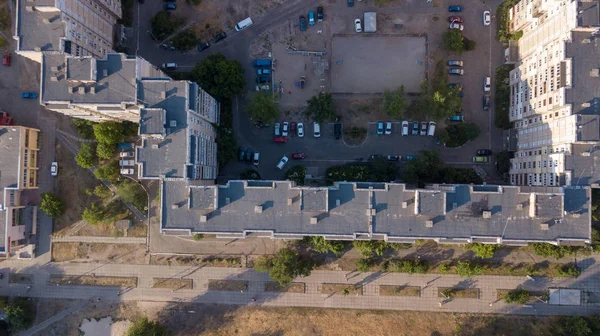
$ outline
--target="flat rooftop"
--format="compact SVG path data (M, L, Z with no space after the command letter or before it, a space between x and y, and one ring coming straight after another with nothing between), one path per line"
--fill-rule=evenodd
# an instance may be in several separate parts
M43 51L61 51L61 39L65 37L66 31L66 25L61 18L61 13L58 9L54 12L28 11L25 6L33 6L37 3L28 2L27 0L17 0L17 18L16 35L19 36L19 44L16 50L34 50L37 46ZM46 2L41 3L46 5ZM52 2L52 6L55 4Z
M367 236L375 239L404 240L425 239L468 241L479 239L521 243L531 241L590 241L590 188L565 188L553 193L539 192L522 192L518 186L477 186L461 185L424 189L406 189L404 184L385 183L355 183L341 182L332 187L295 187L289 181L231 181L225 186L189 186L183 181L164 181L162 190L162 230L187 230L204 233L245 235L255 231L272 232L274 237L301 237L307 235L322 235L330 239L350 239Z

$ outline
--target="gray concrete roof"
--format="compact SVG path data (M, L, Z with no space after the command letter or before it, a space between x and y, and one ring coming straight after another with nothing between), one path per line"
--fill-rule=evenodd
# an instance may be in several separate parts
M67 102L85 104L109 104L136 103L136 67L137 59L129 58L123 54L108 54L106 59L78 58L58 53L44 53L42 64L42 81L41 94L43 102ZM86 88L81 93L78 88Z
M565 155L565 169L571 171L571 185L586 186L591 185L595 187L600 187L600 146L597 144L572 144L572 151L573 155Z
M143 135L161 135L165 133L165 122L166 112L164 109L156 108L150 109L140 109L140 128L139 132Z
M8 197L4 188L18 188L20 176L19 172L20 168L18 162L20 162L18 155L20 152L20 129L17 127L0 127L0 158L13 158L10 160L4 159L0 159L0 202L3 206L0 212L0 251L5 251L6 223L7 211L5 205L9 202L4 198ZM12 130L16 128L16 132Z
M138 83L138 98L147 108L156 109L162 109L166 111L166 136L161 139L145 139L142 146L138 148L137 162L142 164L142 177L157 177L161 175L176 178L184 178L186 173L185 167L188 162L187 107L186 89L187 81L153 80L143 80Z
M572 88L566 90L566 104L572 104L573 114L600 115L600 77L597 72L600 67L600 41L587 32L572 31L572 43L566 43L566 58L572 58L572 67L571 72L572 76L571 83ZM596 6L598 2L593 2Z
M582 27L599 26L600 24L600 15L599 0L593 1L578 1L578 26Z
M485 186L477 189L467 185L441 186L437 189L408 189L402 184L372 184L373 189L365 188L369 184L339 183L332 187L311 188L295 187L288 181L263 182L263 186L252 186L244 181L231 181L225 186L190 187L184 181L164 181L162 191L162 228L195 232L225 234L238 233L243 235L251 231L268 231L283 236L323 235L329 238L366 236L372 231L373 237L386 237L391 240L397 239L478 240L494 241L501 238L506 242L576 240L590 240L590 190L586 188L573 189L567 188L550 193L545 189L534 189L535 193L523 192L517 186ZM322 210L324 199L328 199L329 211ZM311 218L317 218L317 223L313 223ZM201 216L206 216L205 222Z
M60 11L50 12L30 11L26 10L26 6L34 6L37 4L26 0L18 0L17 3L18 8L17 29L16 35L19 36L19 45L17 50L27 50L31 51L38 47L43 51L61 51L61 39L65 37L66 31L66 24L62 21ZM44 19L48 20L48 23L44 23Z

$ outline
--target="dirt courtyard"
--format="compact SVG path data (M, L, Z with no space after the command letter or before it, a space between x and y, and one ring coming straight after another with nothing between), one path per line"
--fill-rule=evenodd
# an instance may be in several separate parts
M419 92L421 80L425 79L426 65L425 37L389 36L381 36L364 35L351 37L339 36L334 36L332 47L331 74L332 93L381 93L388 89L394 89L403 84L406 92Z

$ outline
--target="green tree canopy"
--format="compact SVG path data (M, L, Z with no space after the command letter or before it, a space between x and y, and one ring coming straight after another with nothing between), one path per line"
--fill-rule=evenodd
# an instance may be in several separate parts
M488 259L493 257L498 249L498 245L492 244L473 243L465 245L465 248L475 252L476 256L480 258Z
M372 256L372 252L379 256L383 255L383 254L389 247L387 243L383 241L368 240L366 241L358 240L353 241L353 246L360 252L362 256L368 258Z
M96 148L96 153L99 158L104 159L110 159L114 155L115 149L115 144L99 143L98 144Z
M454 148L459 147L463 145L469 141L475 140L479 136L480 132L480 128L474 123L468 122L466 123L458 123L449 125L445 128L439 130L438 135L441 142L445 143L446 147L450 148Z
M383 107L389 117L396 119L402 119L404 110L405 110L407 105L405 95L405 90L403 85L402 85L393 92L387 89L385 90L384 94Z
M474 262L464 261L458 261L456 267L456 272L459 276L464 277L470 277L480 275L483 273L483 267L480 265Z
M285 178L286 180L290 180L296 182L296 184L300 185L304 185L304 182L306 173L306 169L304 166L300 165L296 165L294 166L293 166L285 172Z
M116 144L122 141L124 136L124 128L122 124L117 122L103 122L94 125L93 127L96 140L100 143L111 144Z
M313 116L313 117L317 122L321 122L334 119L336 117L334 108L334 104L333 99L331 93L326 93L320 92L317 96L313 96L312 98L307 101L308 107L308 114Z
M218 99L228 98L242 91L245 85L244 69L238 61L234 60L229 60L221 53L216 53L209 56L195 66L192 72L192 79L196 82L205 90L214 97Z
M126 336L168 336L169 332L167 328L159 323L158 321L152 321L144 316L138 320L133 323L127 331Z
M173 46L177 49L181 51L187 51L195 47L199 42L194 30L190 29L186 29L178 34L173 38Z
M151 25L152 33L158 40L162 40L166 38L175 32L184 22L181 18L177 17L166 11L161 11L151 19Z
M265 265L269 270L269 274L270 278L280 283L280 285L285 286L294 280L297 276L309 276L314 266L310 260L304 259L297 253L288 248L281 248L276 254L269 264Z
M407 162L404 173L404 179L406 182L415 184L433 181L439 181L440 179L441 170L444 164L437 151L421 151L416 158Z
M35 310L32 302L24 299L19 299L3 308L7 316L6 320L10 325L10 331L15 332L28 329L33 323L35 318Z
M64 212L64 201L51 193L43 193L40 206L40 210L41 210L49 216L55 218L60 217Z
M259 120L265 123L270 123L279 118L280 114L279 106L278 106L272 93L263 91L254 94L251 100L247 106L247 110L250 114L254 120Z
M313 251L320 253L326 253L331 252L337 255L342 254L345 248L345 242L341 241L335 241L327 240L322 236L310 236L305 238Z
M134 205L137 209L141 211L145 211L144 209L148 203L148 199L146 194L143 188L139 185L128 180L118 185L117 190L118 195L124 200Z
M82 214L82 219L89 223L93 225L97 224L103 220L104 220L104 210L102 206L98 206L97 207L95 203L92 203L90 207L84 209L83 213Z
M95 154L94 145L91 143L82 143L76 156L75 159L78 165L83 168L88 169L92 167L94 163Z
M558 322L555 325L555 335L560 336L585 336L592 335L592 330L587 321L583 317L579 316L566 316L560 318Z
M371 161L370 169L371 167L370 176L370 181L383 182L388 182L393 181L396 179L398 171L397 166L394 162L390 161L385 158L378 158Z
M457 52L461 53L464 49L464 45L463 36L461 31L457 29L448 29L444 34L443 41L444 39L444 48L449 51Z

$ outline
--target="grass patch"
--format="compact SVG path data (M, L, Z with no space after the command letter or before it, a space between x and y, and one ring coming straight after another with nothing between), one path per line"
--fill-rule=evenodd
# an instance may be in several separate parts
M479 288L468 288L446 287L438 287L438 297L447 298L456 298L475 299L479 299Z
M242 291L247 290L248 286L248 281L242 280L209 280L208 288L209 290L228 291Z
M359 285L345 284L324 283L321 287L321 294L330 294L351 295L362 295L362 286Z
M297 282L291 283L285 286L281 286L278 282L269 281L264 284L264 291L267 292L296 293L300 293L304 294L305 292L305 283L299 283Z
M193 279L183 279L161 278L153 278L152 284L151 288L163 288L176 290L183 289L193 289Z
M208 265L212 267L225 267L238 268L242 267L242 259L239 257L225 257L203 256L191 255L187 256L171 255L173 256L163 255L153 255L150 259L150 264L155 265L179 265L202 266Z
M90 276L86 275L84 276L62 275L51 275L50 280L50 284L55 285L76 285L93 286L116 287L137 287L137 277L124 277L102 276Z
M383 285L379 285L379 295L382 296L417 296L417 297L421 295L421 291L420 287L416 286L405 286Z
M496 298L499 300L505 300L508 294L509 298L510 297L509 293L513 293L516 291L521 291L527 293L529 296L528 300L524 302L517 302L515 303L523 304L533 302L539 302L539 300L546 301L548 300L548 295L546 292L532 291L527 291L519 289L515 290L516 289L497 289L496 292Z
M34 276L35 275L31 274L13 273L9 273L9 283L20 284L27 284L29 285L34 283Z

